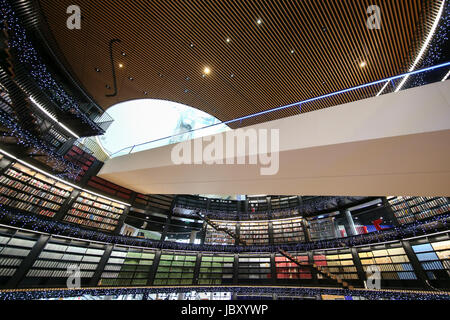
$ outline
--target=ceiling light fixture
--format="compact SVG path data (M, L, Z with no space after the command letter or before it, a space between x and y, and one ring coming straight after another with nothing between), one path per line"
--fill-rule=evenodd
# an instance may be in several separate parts
M292 54L296 53L295 52L295 50L293 49L289 52Z
M134 78L130 76L127 78L131 81L135 80L134 79Z
M126 53L124 52L122 52L122 56L126 56Z
M121 63L118 64L119 68L123 68L124 65Z
M204 75L206 75L210 74L210 68L209 67L205 67L203 71L204 73Z
M96 72L100 72L101 71L97 66L95 69Z
M359 68L363 68L367 65L366 61L361 61L363 62L360 62L359 66L361 67Z
M259 25L262 24L262 20L261 19L257 19L256 23Z
M228 37L226 40L227 43L231 42L231 39Z

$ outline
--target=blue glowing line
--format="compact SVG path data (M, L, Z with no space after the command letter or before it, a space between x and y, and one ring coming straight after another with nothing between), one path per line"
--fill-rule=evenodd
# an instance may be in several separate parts
M131 148L130 153L135 147L159 141L171 138L177 136L213 127L218 125L231 123L244 120L277 111L282 110L296 106L303 104L345 93L364 88L386 82L391 81L408 76L441 68L448 66L450 66L450 61L445 63L413 71L379 80L361 85L345 89L309 99L286 105L266 110L238 118L221 122L220 122L203 127L195 129L150 141L135 145L124 148L110 155L111 156L120 152L127 149Z

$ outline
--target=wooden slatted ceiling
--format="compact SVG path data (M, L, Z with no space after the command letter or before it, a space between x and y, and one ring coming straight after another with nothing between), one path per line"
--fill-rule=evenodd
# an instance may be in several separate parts
M74 75L104 110L121 101L143 98L153 98L175 101L201 109L224 121L402 73L406 72L416 57L440 1L344 0L340 1L240 0L208 1L195 0L135 1L105 1L77 0L82 13L81 30L69 30L66 26L66 8L74 2L70 0L39 0L40 7L50 31L49 39L54 39L65 62ZM381 89L381 85L304 105L301 112L307 112L375 95ZM108 45L112 38L119 38L122 42L114 46L115 62L125 64L122 69L116 68L118 92L116 97L105 97L114 91ZM230 125L236 127L298 114L300 108L291 108ZM370 30L366 27L367 7L374 4L381 8L381 30ZM205 65L211 69L211 73L203 79L202 75ZM359 68L360 61L367 61L367 67ZM96 66L102 70L98 74L95 70ZM257 19L263 20L259 26Z

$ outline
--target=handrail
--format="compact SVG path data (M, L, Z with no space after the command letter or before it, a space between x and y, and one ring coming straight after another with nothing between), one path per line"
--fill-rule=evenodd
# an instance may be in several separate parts
M123 148L118 151L111 154L110 156L112 156L130 148L131 148L130 152L136 147L171 138L185 134L221 125L232 123L244 120L262 115L281 110L298 106L302 104L307 103L341 94L360 89L375 85L382 83L387 82L417 74L445 67L450 66L450 61L441 64L405 73L390 77L349 88L337 91L316 97L311 98L290 104L266 110L244 116L237 118L225 121L221 121L204 127L193 129L186 131L178 133L146 142Z

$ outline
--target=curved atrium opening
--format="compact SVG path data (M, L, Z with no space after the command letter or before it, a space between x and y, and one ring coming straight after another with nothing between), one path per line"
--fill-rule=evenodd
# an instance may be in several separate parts
M127 154L146 150L162 146L222 132L229 130L229 127L221 123L221 121L205 112L192 107L171 101L155 99L139 99L119 103L109 108L108 113L114 120L103 135L95 137L107 155L111 158Z
M236 316L276 316L290 308L299 316L299 304L265 304L263 300L343 300L343 315L358 315L345 300L389 300L397 307L396 300L440 300L448 315L450 283L450 0L375 1L373 5L366 0L317 1L309 0L160 1L40 0L0 0L0 300L142 300L145 313L159 308L149 300L179 300L181 308L160 304L166 319ZM228 300L227 308L201 309L195 300ZM330 319L340 313L334 308L322 308L319 301L309 310L331 311ZM103 318L121 304L98 308ZM432 314L438 316L437 304L433 304ZM38 303L29 310L38 315ZM253 301L239 305L236 300Z

